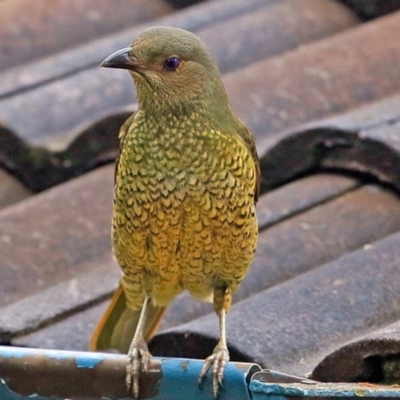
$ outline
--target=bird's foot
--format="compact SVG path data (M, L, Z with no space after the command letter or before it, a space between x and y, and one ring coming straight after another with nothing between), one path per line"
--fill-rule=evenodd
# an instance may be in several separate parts
M212 355L206 358L205 362L199 376L199 385L206 375L212 365L213 386L213 390L214 398L217 398L218 394L219 386L222 386L223 382L223 377L224 371L226 366L229 361L229 353L227 348L225 344L218 344L215 348Z
M134 338L131 344L128 354L128 361L126 371L126 382L128 390L132 394L135 399L138 399L139 393L139 381L140 369L148 373L148 369L151 356L146 343L143 338Z

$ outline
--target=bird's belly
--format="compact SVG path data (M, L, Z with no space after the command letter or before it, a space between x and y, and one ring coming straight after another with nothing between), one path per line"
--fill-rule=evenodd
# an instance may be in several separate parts
M177 294L187 289L193 296L206 301L212 301L213 289L216 285L230 286L234 291L245 275L253 257L257 239L257 225L253 203L239 201L237 205L222 201L218 202L211 200L212 207L207 202L189 198L171 207L165 207L162 202L155 202L146 210L147 217L135 225L145 211L144 207L140 215L127 215L125 206L124 217L118 217L118 208L115 209L113 234L114 242L114 252L121 267L130 284L133 293L131 297L141 298L145 295L151 297L155 305L167 305ZM171 198L171 204L175 203Z

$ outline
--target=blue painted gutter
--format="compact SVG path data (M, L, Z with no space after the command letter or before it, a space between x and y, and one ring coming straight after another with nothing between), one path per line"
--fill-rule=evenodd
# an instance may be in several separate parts
M378 385L368 384L332 383L317 383L313 385L307 384L274 384L270 383L266 384L258 381L253 380L250 384L250 389L253 400L281 400L293 398L306 398L310 399L315 398L322 399L359 398L379 398L383 399L388 398L400 398L400 387L391 387Z
M125 368L127 360L126 355L34 349L0 346L0 400L53 400L57 399L86 400L102 399L123 400L130 398L125 387ZM400 387L368 384L328 383L318 382L269 370L263 370L255 364L243 363L229 363L224 374L224 385L217 400L282 400L294 398L355 398L359 397L370 398L400 398ZM210 373L202 386L198 387L198 376L203 364L202 360L163 358L153 358L148 373L141 374L140 399L175 400L213 400Z
M91 400L103 398L117 400L130 398L125 385L125 372L127 360L127 355L121 355L100 353L47 350L0 346L0 400L39 400L70 399ZM198 384L198 377L204 361L200 360L161 358L152 358L148 374L142 373L140 385L140 399L175 400L212 400L212 381L210 372L200 388ZM262 368L254 364L236 363L229 363L224 373L224 386L220 391L219 400L250 400L248 386L251 375Z
M400 398L400 386L396 385L391 386L385 385L378 385L367 383L326 383L286 374L271 370L265 370L257 372L252 376L249 388L253 400L289 400L295 398L300 398L311 399L315 398L322 399L340 399L357 398L361 397L366 398Z

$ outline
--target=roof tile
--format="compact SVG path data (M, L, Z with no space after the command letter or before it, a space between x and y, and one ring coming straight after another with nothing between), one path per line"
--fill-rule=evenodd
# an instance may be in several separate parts
M110 228L114 166L108 166L98 169L90 174L32 197L13 206L8 207L0 211L0 236L1 258L0 268L2 277L0 281L0 305L4 305L71 277L80 272L88 271L101 261L111 261L110 240Z
M30 62L53 53L58 53L74 46L131 26L172 12L174 8L165 1L161 0L144 1L140 0L120 0L116 2L104 0L36 0L33 8L28 0L13 0L0 2L0 71L19 65L25 65Z

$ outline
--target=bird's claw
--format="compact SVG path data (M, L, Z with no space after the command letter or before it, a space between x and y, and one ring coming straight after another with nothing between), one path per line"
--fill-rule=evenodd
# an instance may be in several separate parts
M228 351L226 347L221 347L217 346L214 350L213 354L206 358L205 362L199 376L199 385L206 375L212 365L213 386L213 390L214 398L217 398L218 394L219 387L223 385L223 377L224 371L226 366L229 361L229 355Z
M134 340L131 345L128 354L128 361L126 371L126 383L128 390L132 394L135 399L138 399L139 393L139 381L140 371L148 372L148 369L151 356L146 343L143 338L138 340Z

